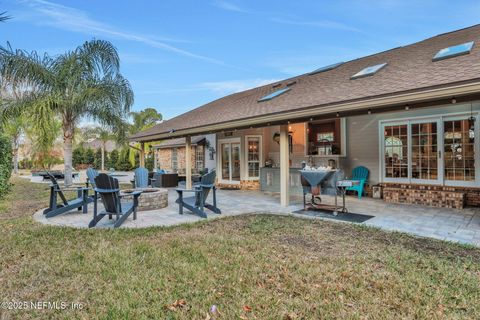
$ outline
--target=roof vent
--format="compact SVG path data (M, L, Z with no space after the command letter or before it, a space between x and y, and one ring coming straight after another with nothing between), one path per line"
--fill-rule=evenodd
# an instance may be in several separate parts
M286 84L287 88L288 87L295 85L298 81L296 80L294 81L292 81Z

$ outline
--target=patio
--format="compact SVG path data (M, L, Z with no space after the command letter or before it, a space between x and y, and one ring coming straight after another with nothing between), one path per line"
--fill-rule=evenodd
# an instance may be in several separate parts
M347 197L347 206L350 212L375 216L362 224L390 231L398 231L420 236L480 246L480 208L468 208L461 210L410 205L391 204L383 201L367 198L359 200L355 197ZM290 206L286 207L280 206L278 194L271 194L254 191L232 190L218 190L217 196L219 208L223 211L221 215L216 215L206 210L209 219L246 214L267 214L292 215L300 218L313 219L321 219L304 214L292 213L302 208L301 199L292 197ZM168 199L169 203L168 207L159 210L139 212L136 222L131 217L120 227L125 228L142 228L156 226L171 226L205 220L186 211L184 215L178 215L178 206L175 202L177 195L174 189L169 189ZM93 205L89 205L89 214L73 211L47 220L40 210L34 214L34 219L42 224L80 228L86 228L92 217ZM99 223L98 227L103 228L111 227L112 220L105 219ZM334 197L322 196L324 202L333 204Z

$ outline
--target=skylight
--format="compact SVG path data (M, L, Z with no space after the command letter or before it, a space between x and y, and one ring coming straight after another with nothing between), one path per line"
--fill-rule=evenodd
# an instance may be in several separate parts
M442 49L436 53L432 60L435 61L454 57L462 55L469 54L470 53L472 48L473 48L474 42L472 41L470 42L469 42L453 46Z
M355 79L363 77L370 76L376 74L376 73L387 65L387 63L381 63L383 64L379 64L372 66L367 67L363 69L357 73L352 76L351 75L351 79Z
M338 62L340 63L336 63L322 67L311 72L310 75L311 75L327 71L334 69L339 66L343 64L345 62Z
M259 99L258 102L261 102L270 100L290 90L290 88L284 88L273 92Z

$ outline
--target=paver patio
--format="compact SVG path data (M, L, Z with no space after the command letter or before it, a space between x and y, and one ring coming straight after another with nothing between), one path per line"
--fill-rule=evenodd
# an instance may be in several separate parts
M375 216L362 224L392 231L404 232L420 236L480 246L480 208L468 208L461 210L410 205L391 204L383 201L369 198L364 198L360 200L355 197L347 197L347 206L350 212ZM288 207L280 206L278 196L255 191L219 190L217 194L219 208L223 211L220 216L207 211L209 219L213 218L253 213L288 214L303 218L313 218L302 214L292 213L302 208L301 199L292 199L292 204ZM175 202L177 195L174 189L169 189L169 206L159 210L139 212L137 220L130 218L123 224L121 228L140 228L152 226L169 226L200 221L204 219L189 213L186 209L184 215L178 215L178 206ZM43 224L81 228L86 228L92 216L93 205L89 205L89 213L85 214L75 211L52 218L46 219L40 210L34 214L34 219ZM111 227L112 221L105 218L97 226L101 228ZM322 196L323 201L327 203L333 203L334 197Z

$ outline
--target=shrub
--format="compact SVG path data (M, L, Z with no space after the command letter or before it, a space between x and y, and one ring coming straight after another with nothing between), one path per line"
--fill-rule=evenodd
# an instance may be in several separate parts
M11 141L4 136L0 136L0 198L8 192L9 186L9 179L11 175L12 169L12 156Z
M113 149L115 150L112 150L108 158L107 165L107 169L113 168L116 169L117 164L119 156L117 149Z
M132 170L132 166L129 159L130 157L130 148L125 148L121 150L118 160L116 164L115 169L121 171L128 171Z
M154 157L152 156L147 156L145 160L145 166L149 171L153 171L154 167Z
M98 148L95 153L94 162L94 167L97 169L101 169L101 161L102 155L101 148Z
M85 153L84 160L84 164L86 164L92 166L94 165L95 159L95 154L92 148L88 148Z
M78 165L86 163L84 162L85 156L85 149L81 146L74 149L72 155L72 163L73 167L77 168Z

